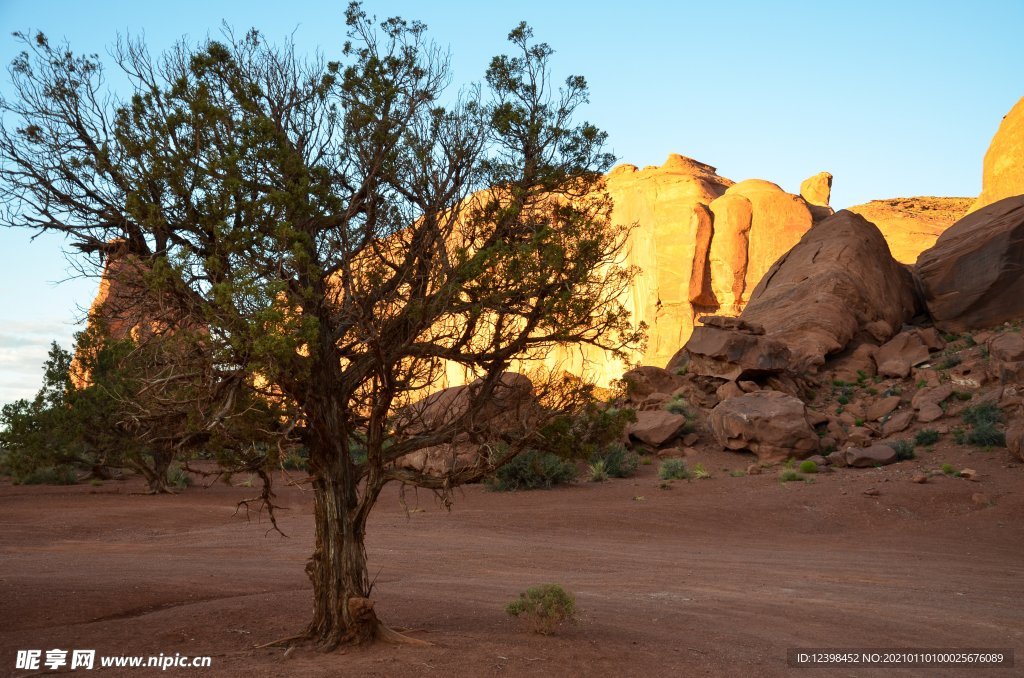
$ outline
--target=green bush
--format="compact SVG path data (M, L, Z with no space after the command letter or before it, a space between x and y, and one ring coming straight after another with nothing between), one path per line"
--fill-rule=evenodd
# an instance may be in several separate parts
M953 367L958 366L962 362L960 357L957 355L951 355L937 365L938 369L949 369Z
M953 465L948 463L944 463L941 467L942 472L947 475L959 475Z
M528 589L519 595L519 598L509 603L505 608L507 615L524 618L531 626L534 632L544 635L550 635L564 623L574 621L576 610L575 597L556 584L544 584Z
M509 491L548 488L573 481L578 475L577 465L552 453L529 450L518 455L512 460L499 468L490 482L491 487L498 491Z
M167 477L167 484L178 489L185 489L193 484L193 479L180 465L175 463L170 466Z
M604 460L597 460L588 466L589 478L591 482L602 482L608 480L609 476L605 464Z
M591 458L592 463L602 462L608 477L619 478L627 478L634 474L640 463L639 455L629 450L622 443L615 443L607 447L604 452L596 455Z
M967 424L974 426L982 424L993 424L1003 422L1003 412L995 403L989 402L985 402L965 409L961 415L962 420Z
M997 429L993 423L988 422L984 422L974 426L971 431L967 434L966 440L969 444L982 447L1006 447L1005 434Z
M681 459L671 458L663 461L659 468L659 477L663 480L674 480L689 479L690 475L686 467L685 462Z
M706 469L702 463L697 463L694 467L692 474L695 479L708 479L712 477L710 472L706 470Z
M12 482L16 485L70 485L77 484L77 476L74 468L66 465L38 467L20 475L12 476Z
M790 482L803 480L803 476L802 476L796 471L787 469L783 471L780 475L780 482Z
M887 445L893 449L896 453L896 459L899 461L909 460L915 458L914 447L914 443L909 440L888 441Z
M799 466L799 472L806 474L812 474L817 473L818 469L817 463L812 460L804 460Z
M918 445L925 446L933 445L938 442L941 436L937 430L933 429L923 429L916 434L914 442Z

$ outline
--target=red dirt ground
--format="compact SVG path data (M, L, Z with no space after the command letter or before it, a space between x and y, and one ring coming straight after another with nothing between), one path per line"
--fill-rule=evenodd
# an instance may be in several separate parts
M310 587L302 568L312 548L311 496L297 487L280 487L282 538L265 523L233 515L236 501L255 492L246 487L193 487L176 496L143 496L138 479L68 487L0 486L0 675L27 675L14 669L17 649L96 649L99 655L212 655L212 669L167 669L174 676L755 676L1022 675L1024 663L1024 521L1024 469L1004 451L970 451L941 445L914 460L883 468L818 474L812 483L779 483L778 468L757 476L731 477L724 469L743 469L753 457L706 451L700 459L714 477L660 488L655 465L642 465L636 478L543 491L493 493L480 486L466 487L449 513L429 493L407 494L410 512L403 510L396 487L382 496L369 527L368 548L378 612L390 624L436 645L429 648L381 645L324 655L306 647L253 649L301 630L310 612ZM961 669L794 669L786 664L787 647L936 648L1015 648L1016 668ZM557 582L576 594L582 620L552 637L537 636L503 613L503 606L529 585ZM978 481L942 476L917 485L909 477L947 462L979 470ZM102 675L153 675L158 669L107 669Z

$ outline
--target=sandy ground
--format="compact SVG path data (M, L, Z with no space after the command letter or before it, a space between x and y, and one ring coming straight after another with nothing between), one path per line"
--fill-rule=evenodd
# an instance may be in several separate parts
M735 478L725 471L744 468L753 457L709 451L700 459L714 477L660 488L656 464L641 466L637 477L543 491L496 493L479 486L466 487L449 513L429 493L407 494L408 513L394 487L382 496L369 527L368 548L378 612L389 624L435 644L428 648L377 646L322 655L308 647L253 649L301 630L310 612L310 587L302 568L312 548L311 496L299 487L280 488L282 539L262 522L235 515L235 502L255 491L245 487L194 487L176 496L143 496L137 479L66 487L0 487L0 675L30 675L14 668L17 649L95 649L98 655L211 655L210 669L96 669L104 675L254 676L752 676L1024 675L1024 467L1013 464L1006 450L974 451L941 446L913 460L884 468L818 474L812 482L779 483L777 471ZM1015 648L1016 668L962 669L796 669L786 664L786 649L795 647L926 648ZM582 618L553 637L537 636L503 613L504 605L529 585L555 581L576 594ZM948 463L978 470L977 481L942 476L917 485L910 475Z

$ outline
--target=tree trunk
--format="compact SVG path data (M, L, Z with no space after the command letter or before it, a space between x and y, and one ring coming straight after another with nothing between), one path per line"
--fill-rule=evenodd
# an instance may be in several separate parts
M364 543L364 526L357 518L358 502L356 482L342 466L347 464L347 460L334 458L325 464L314 483L316 538L315 551L305 567L314 589L314 617L306 633L321 649L330 650L342 643L361 644L375 639L381 627L369 598L371 585L368 576Z

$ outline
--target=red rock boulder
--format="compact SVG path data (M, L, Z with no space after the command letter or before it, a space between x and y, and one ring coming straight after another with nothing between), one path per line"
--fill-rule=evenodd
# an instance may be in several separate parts
M819 439L809 422L805 405L799 399L777 391L757 391L723 401L712 410L709 417L709 427L716 441L725 448L735 450L748 450L756 454L760 462L776 462L791 458L803 459L819 451Z

